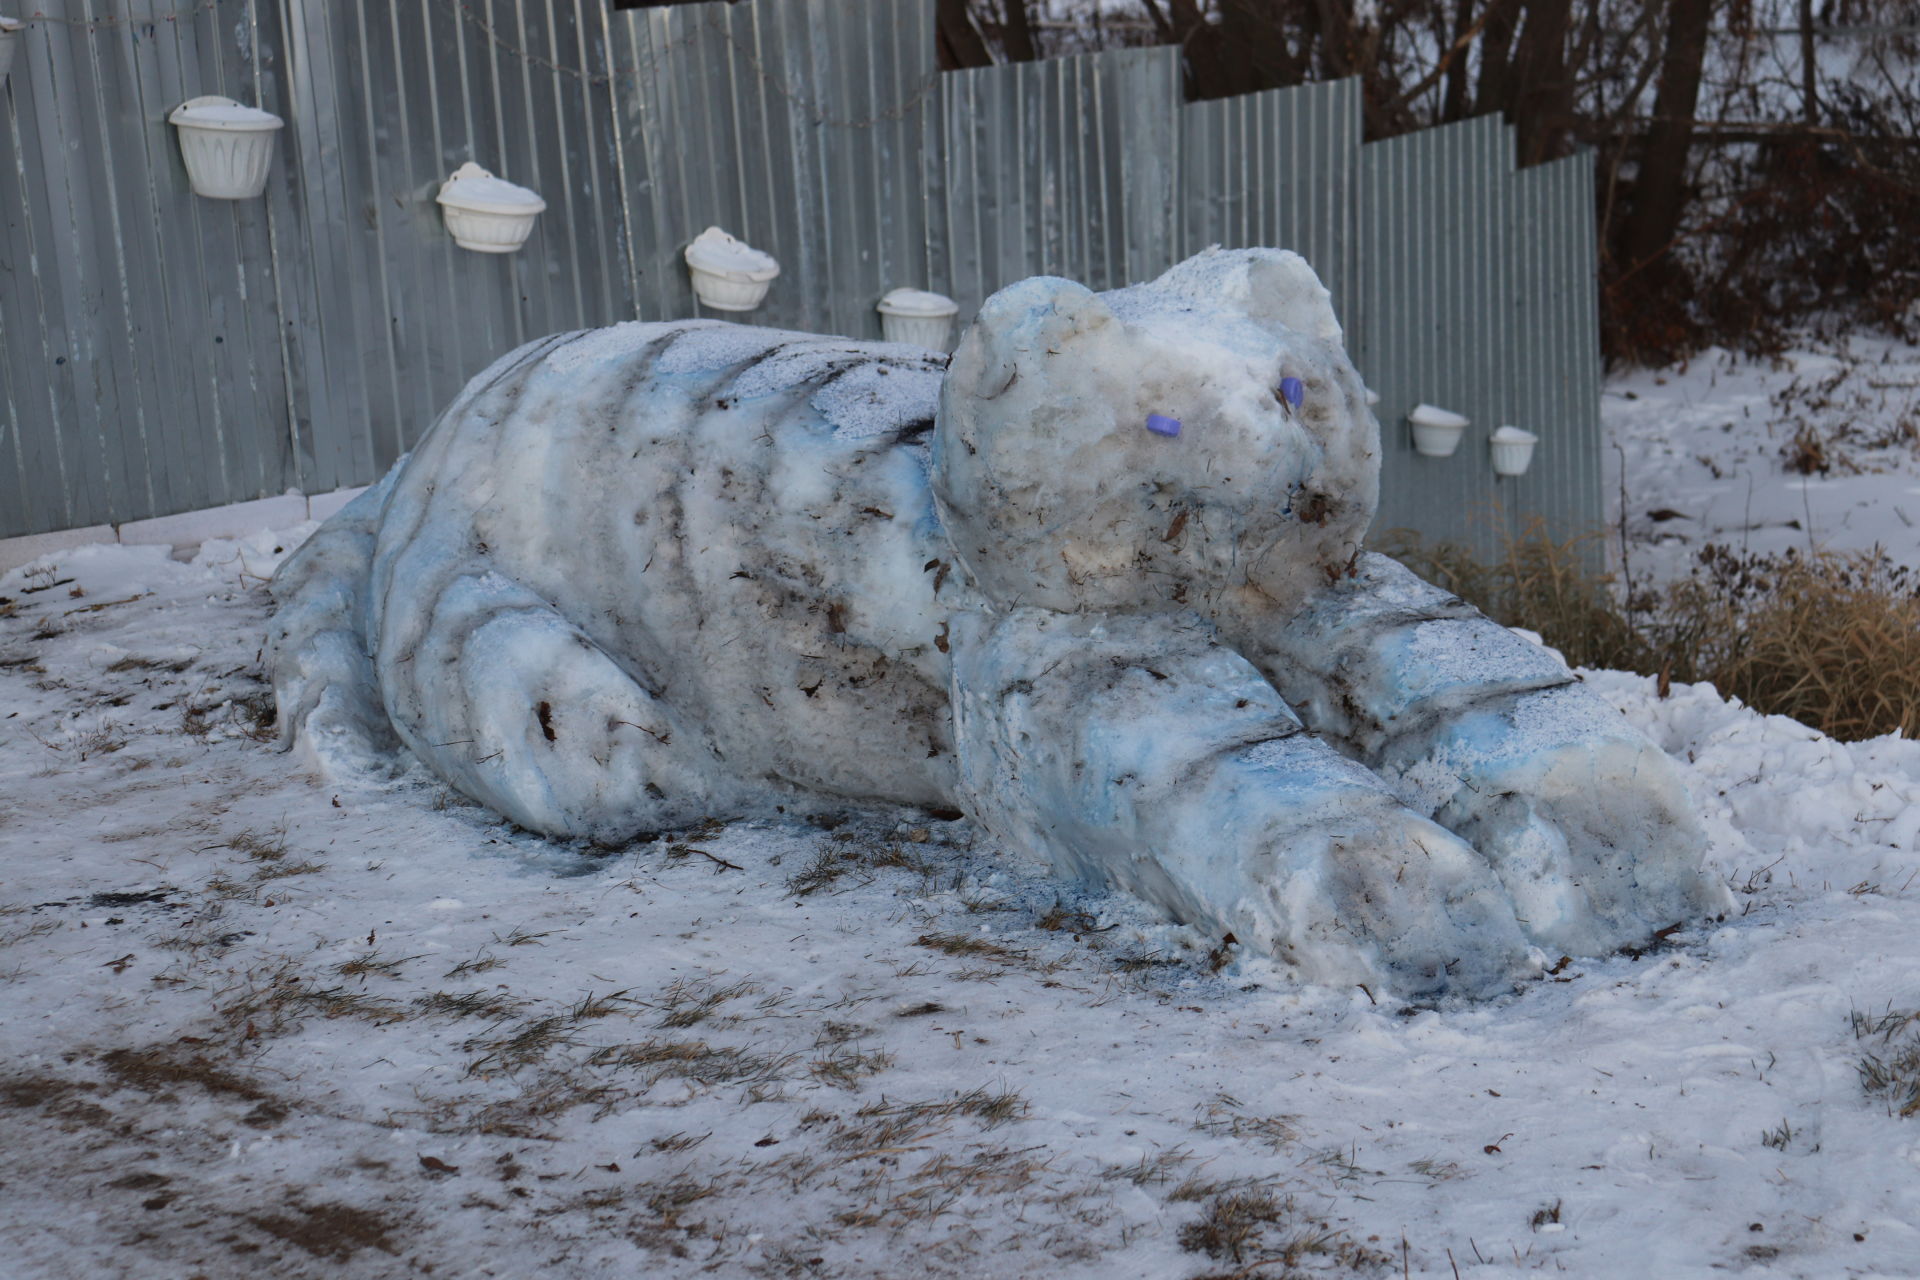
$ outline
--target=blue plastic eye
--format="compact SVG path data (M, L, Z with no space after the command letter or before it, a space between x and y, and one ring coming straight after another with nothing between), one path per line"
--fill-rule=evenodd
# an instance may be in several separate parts
M1181 423L1178 419L1156 413L1148 415L1145 425L1148 430L1169 437L1177 437L1181 431Z
M1303 402L1305 389L1302 381L1296 377L1285 377L1280 382L1279 389L1281 396L1294 407L1298 408Z

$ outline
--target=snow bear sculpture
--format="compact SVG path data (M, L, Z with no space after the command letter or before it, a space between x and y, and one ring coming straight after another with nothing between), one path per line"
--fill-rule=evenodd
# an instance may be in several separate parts
M609 843L702 820L870 800L965 811L1003 844L1078 880L1126 888L1180 918L1274 957L1306 980L1368 982L1419 995L1507 991L1546 955L1607 953L1720 902L1700 868L1705 841L1670 762L1545 651L1360 545L1377 503L1378 431L1323 286L1295 253L1212 250L1143 285L1100 295L1060 278L1026 279L989 299L950 359L915 348L696 321L625 325L534 341L475 378L409 458L325 525L278 573L270 660L286 743L301 738L330 768L389 761L400 744L466 795L537 832Z

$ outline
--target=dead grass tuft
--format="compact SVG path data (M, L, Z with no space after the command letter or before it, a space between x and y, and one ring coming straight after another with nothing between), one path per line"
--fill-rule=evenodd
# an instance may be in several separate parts
M888 1052L877 1050L864 1050L851 1046L839 1046L809 1063L809 1075L820 1082L851 1091L858 1088L862 1080L883 1073L895 1064L895 1056Z
M844 1229L887 1229L898 1231L951 1213L964 1200L974 1197L1011 1197L1027 1192L1052 1164L1043 1147L1020 1148L975 1146L962 1158L943 1152L936 1153L903 1178L878 1172L861 1185L870 1198L833 1215L836 1223Z
M498 992L475 991L456 994L443 991L439 991L415 999L414 1006L424 1014L455 1017L478 1017L501 1022L513 1015L527 1003Z
M503 966L506 962L483 950L472 959L458 963L443 975L443 979L450 979L464 975L484 973Z
M861 1108L850 1121L840 1124L828 1140L828 1146L834 1150L868 1152L889 1150L916 1143L945 1129L948 1121L958 1117L971 1118L988 1130L1024 1117L1029 1105L1017 1093L1003 1089L996 1091L980 1088L945 1100L899 1103L889 1103L885 1099Z
M285 1212L254 1215L248 1219L254 1226L272 1236L297 1246L315 1257L334 1262L346 1262L362 1249L369 1247L397 1257L399 1250L391 1238L401 1225L396 1219L375 1211L343 1204L323 1204L314 1206L294 1205Z
M352 1018L378 1025L400 1022L409 1016L406 1006L341 986L320 986L292 970L291 966L284 966L263 978L251 977L244 982L239 996L218 1007L219 1014L228 1026L248 1036L285 1033L309 1017Z
M680 1132L670 1135L651 1139L649 1145L654 1152L664 1154L689 1150L700 1145L711 1137L711 1132L695 1136Z
M299 875L311 874L325 870L325 864L309 860L303 860L295 862L274 862L263 865L254 873L253 880L256 885Z
M1100 1176L1107 1180L1125 1180L1135 1186L1159 1185L1171 1181L1175 1172L1194 1159L1192 1152L1184 1147L1177 1146L1143 1155L1135 1162L1103 1166Z
M947 1011L947 1006L933 1001L925 1001L904 1007L896 1011L894 1016L898 1018L914 1018L934 1015Z
M789 895L799 899L833 887L846 875L860 868L860 860L857 854L849 850L824 844L815 850L802 868L787 880L786 884Z
M269 1128L287 1117L290 1108L257 1082L225 1068L203 1054L178 1045L160 1045L142 1049L116 1049L101 1055L100 1062L114 1082L154 1095L164 1095L182 1086L192 1086L216 1097L227 1097L254 1105L240 1120L255 1128Z
M567 1068L542 1068L517 1077L517 1092L511 1096L488 1103L466 1120L443 1126L451 1129L531 1139L551 1138L550 1128L552 1120L578 1107L592 1107L592 1120L601 1120L635 1097L632 1091L615 1083L599 1080Z
M288 854L288 832L283 828L266 832L244 831L227 840L227 847L239 852L253 862L277 862Z
M1264 1190L1230 1192L1210 1199L1199 1219L1181 1228L1177 1239L1184 1249L1243 1267L1236 1275L1250 1274L1253 1265L1263 1269L1274 1266L1292 1270L1310 1259L1356 1270L1383 1267L1392 1261L1386 1253L1366 1247L1346 1232L1305 1212L1293 1196L1280 1197Z
M61 921L48 919L41 919L17 928L0 930L0 948L11 947L57 931L61 926Z
M1262 1143L1275 1152L1280 1152L1296 1144L1301 1136L1293 1123L1299 1117L1290 1115L1260 1116L1247 1114L1242 1103L1229 1095L1219 1094L1211 1101L1199 1107L1193 1128L1203 1133Z
M567 1016L571 1021L578 1022L609 1017L622 1012L627 1007L640 1003L628 996L624 990L599 997L590 992L570 1007Z
M679 1079L702 1085L745 1084L771 1084L777 1080L798 1055L774 1055L758 1053L734 1046L714 1046L703 1040L671 1040L651 1038L640 1042L607 1046L597 1050L586 1060L592 1066L640 1072L644 1088L650 1088L666 1079Z
M949 956L986 958L1004 963L1017 963L1027 960L1026 953L1011 949L983 938L968 934L948 933L929 933L916 938L915 945L928 948Z
M334 971L344 977L376 975L393 979L399 979L401 966L421 957L412 956L385 958L376 950L370 950L334 967Z
M1878 1050L1864 1052L1856 1067L1863 1088L1868 1094L1885 1100L1891 1114L1909 1118L1920 1113L1920 1010L1895 1011L1890 1006L1880 1015L1870 1015L1855 1010L1849 1017L1857 1040L1877 1042Z
M741 981L723 986L716 985L714 976L679 978L668 985L655 1001L645 1003L663 1013L658 1025L661 1029L683 1029L697 1025L714 1017L722 1005L758 992L761 987L749 981Z
M474 1037L461 1046L464 1052L481 1052L468 1065L465 1074L471 1077L513 1072L541 1061L556 1048L578 1044L570 1031L572 1020L564 1014L550 1014L523 1020L501 1035Z

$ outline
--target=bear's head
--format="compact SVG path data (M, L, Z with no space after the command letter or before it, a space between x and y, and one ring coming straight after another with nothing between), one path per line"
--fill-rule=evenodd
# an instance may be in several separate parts
M1029 278L990 297L961 339L941 391L931 479L943 521L964 568L991 600L1067 612L1193 609L1214 615L1241 605L1290 608L1350 563L1373 516L1378 494L1378 429L1324 287L1302 257L1288 251L1209 249L1149 283L1100 295L1058 277Z

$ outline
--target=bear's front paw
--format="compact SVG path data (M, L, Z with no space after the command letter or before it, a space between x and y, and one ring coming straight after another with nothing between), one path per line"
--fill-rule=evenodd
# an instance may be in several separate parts
M1387 986L1413 998L1452 994L1480 997L1502 994L1538 968L1505 889L1480 853L1446 829L1401 805L1375 775L1303 733L1224 758L1205 789L1187 800L1193 825L1211 824L1222 842L1207 866L1180 868L1206 889L1212 916L1243 941L1320 982L1364 981L1372 969ZM1174 852L1164 860L1176 868L1186 860Z
M1050 863L1059 874L1128 890L1192 925L1275 958L1305 980L1419 994L1499 995L1536 967L1504 888L1484 858L1442 827L1402 806L1382 779L1309 733L1247 660L1215 643L1204 626L1159 618L1084 616L1020 610L1003 617L962 618L953 629L955 724L961 805L1006 844Z
M1468 713L1396 743L1383 753L1381 772L1395 783L1402 799L1476 847L1491 862L1529 939L1553 954L1601 955L1644 942L1679 923L1728 908L1727 890L1702 872L1705 836L1673 761L1587 689L1573 686L1530 693Z

